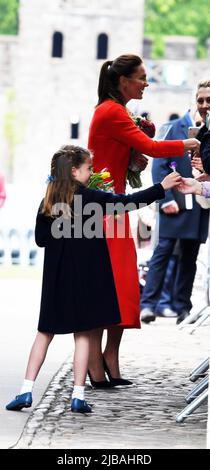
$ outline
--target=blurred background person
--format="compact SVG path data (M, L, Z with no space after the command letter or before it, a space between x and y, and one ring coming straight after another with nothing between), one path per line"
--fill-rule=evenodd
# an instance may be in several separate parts
M5 180L3 173L0 172L0 208L3 207L3 206L5 202L6 197Z
M147 323L156 319L156 311L163 287L168 265L176 243L178 240L180 250L176 272L174 274L171 310L177 314L177 324L184 320L189 314L192 307L191 296L196 270L196 262L201 242L205 243L208 233L208 229L209 211L202 209L196 201L194 196L190 195L184 196L175 190L167 192L165 200L161 201L159 207L159 240L149 264L149 271L147 275L146 283L141 300L141 320ZM163 158L154 160L152 170L153 182L155 183L162 177L172 171L170 165L172 161L176 161L176 169L183 177L192 177L192 168L190 159L187 152L183 159L176 158L175 154L172 160ZM159 133L159 137L168 140L188 137L188 127L195 125L193 115L189 110L183 117L165 123L160 129ZM206 131L205 121L207 109L210 109L210 94L209 81L198 83L196 98L197 110L199 111L203 125L197 137L200 141L203 135Z

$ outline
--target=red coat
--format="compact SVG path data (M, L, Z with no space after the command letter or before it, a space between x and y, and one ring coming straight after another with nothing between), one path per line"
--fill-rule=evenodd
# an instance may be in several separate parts
M126 176L130 155L130 148L132 147L147 155L154 157L161 157L184 156L184 146L182 141L154 141L147 136L134 124L125 107L111 100L107 100L100 104L96 109L91 122L89 134L88 147L93 153L94 171L100 171L106 167L111 174L111 179L114 179L115 193L124 193ZM126 238L107 238L107 241L113 272L122 322L121 325L125 327L140 327L139 317L140 307L140 296L138 275L136 261L136 254L133 239L129 237L129 220L127 215L126 220ZM104 221L106 226L107 220Z
M105 167L109 170L114 181L116 193L125 193L125 181L130 155L130 148L132 147L141 152L152 157L163 157L184 156L184 146L182 141L155 141L148 137L134 124L125 107L111 100L107 100L96 108L90 127L89 135L88 148L93 152L94 158L94 170L99 171Z

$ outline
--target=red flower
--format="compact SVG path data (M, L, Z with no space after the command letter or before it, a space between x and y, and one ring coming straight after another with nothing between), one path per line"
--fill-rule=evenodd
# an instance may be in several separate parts
M139 116L132 117L132 118L137 127L141 130L147 135L151 138L153 138L155 135L156 130L155 126L153 122L143 117Z
M131 147L131 152L127 175L127 180L129 184L133 188L138 188L142 186L140 175L141 171L145 169L147 165L147 158L142 154L138 151ZM131 116L136 126L147 135L151 138L153 138L156 130L153 122L141 116Z

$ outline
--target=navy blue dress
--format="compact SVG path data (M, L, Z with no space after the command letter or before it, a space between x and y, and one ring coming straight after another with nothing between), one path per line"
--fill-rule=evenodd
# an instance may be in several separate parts
M121 322L120 313L109 254L105 237L99 238L83 238L68 237L54 238L51 232L51 227L55 219L45 216L39 208L36 221L35 236L37 245L45 248L41 304L38 331L56 334L63 334L88 330L117 324ZM129 195L108 193L101 191L92 190L80 185L77 194L82 195L82 212L85 205L91 202L97 202L102 207L102 215L105 214L106 203L123 203L122 212L126 212L124 206L128 203L135 203L137 207L141 203L149 204L158 199L164 198L165 192L161 184L157 184L153 187ZM83 226L90 216L82 214L82 222Z

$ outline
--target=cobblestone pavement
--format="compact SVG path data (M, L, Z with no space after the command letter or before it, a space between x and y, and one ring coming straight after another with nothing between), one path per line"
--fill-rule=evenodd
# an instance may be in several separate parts
M51 382L39 405L32 412L20 438L15 448L88 449L94 448L99 449L113 448L126 449L174 449L183 448L206 449L207 404L205 403L181 424L176 423L176 416L186 405L184 397L194 386L189 380L189 375L192 369L209 355L209 325L199 327L193 335L189 334L189 326L180 331L175 324L175 319L158 318L155 322L149 325L143 325L141 331L131 330L125 332L121 350L121 360L123 377L134 379L134 386L125 388L116 388L108 390L93 390L87 382L86 400L94 404L93 413L85 415L70 413L70 397L73 384L72 357L63 365Z

